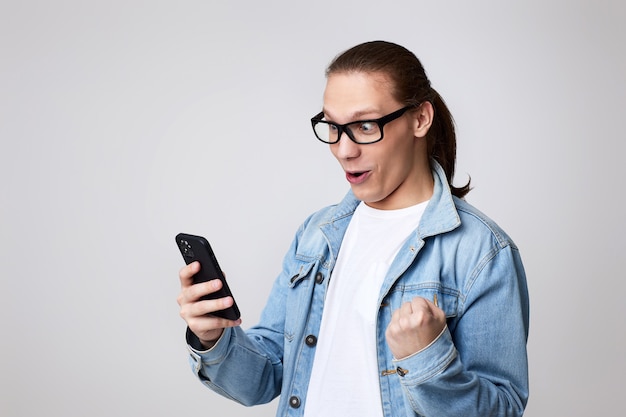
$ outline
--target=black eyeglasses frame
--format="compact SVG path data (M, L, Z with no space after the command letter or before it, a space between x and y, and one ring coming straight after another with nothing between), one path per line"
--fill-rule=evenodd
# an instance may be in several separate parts
M334 144L339 142L344 131L349 138L355 143L360 145L364 145L376 143L380 141L384 138L384 126L390 122L397 119L410 109L418 107L414 105L408 105L396 111L377 119L370 119L353 121L345 124L340 124L333 122L322 120L324 116L323 111L318 114L311 119L312 128L317 139L326 144ZM358 142L351 131L348 126L360 123L376 123L378 126L382 136L378 139L371 142ZM315 126L320 123L334 126L338 131L337 140L332 142L324 140L318 136Z

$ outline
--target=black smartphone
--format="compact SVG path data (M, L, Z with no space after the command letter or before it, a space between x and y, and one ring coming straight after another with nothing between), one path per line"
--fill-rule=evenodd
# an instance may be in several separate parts
M201 236L180 233L176 237L176 242L186 264L196 261L200 263L201 267L200 271L194 275L194 283L204 282L215 279L220 279L223 285L221 289L214 293L206 295L201 299L214 299L228 296L232 296L224 275L217 261L217 259L207 239ZM211 313L213 315L231 320L237 320L240 316L240 312L236 303L229 308Z

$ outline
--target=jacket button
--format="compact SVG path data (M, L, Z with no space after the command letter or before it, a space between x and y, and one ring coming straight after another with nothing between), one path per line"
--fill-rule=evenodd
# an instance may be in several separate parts
M312 335L308 335L305 339L305 342L307 346L312 347L316 345L317 341L317 340L316 336Z
M324 277L322 273L321 272L317 272L315 278L315 282L318 284L320 284L324 281Z
M300 399L296 396L291 396L289 400L289 405L293 408L299 408L301 404Z

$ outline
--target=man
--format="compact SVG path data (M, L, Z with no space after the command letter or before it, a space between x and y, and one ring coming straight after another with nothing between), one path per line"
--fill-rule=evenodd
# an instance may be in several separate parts
M528 332L528 296L523 266L516 246L497 225L462 199L469 190L469 184L459 188L453 186L456 142L452 117L440 95L432 88L418 59L402 46L380 41L360 44L339 55L328 68L323 110L311 120L316 138L326 143L344 170L351 189L342 202L312 214L300 228L285 257L259 324L244 332L237 321L222 320L210 314L232 304L231 298L200 302L198 298L219 288L219 280L193 286L192 278L199 268L195 263L181 269L180 314L188 323L188 340L193 370L210 389L247 405L265 403L281 394L277 415L308 416L522 416L528 396L526 343Z

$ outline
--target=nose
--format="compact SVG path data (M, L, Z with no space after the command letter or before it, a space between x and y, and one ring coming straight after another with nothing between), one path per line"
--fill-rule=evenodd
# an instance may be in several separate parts
M351 159L355 158L359 156L361 151L361 146L353 141L351 139L345 131L339 136L339 140L337 143L330 145L333 153L337 159Z

